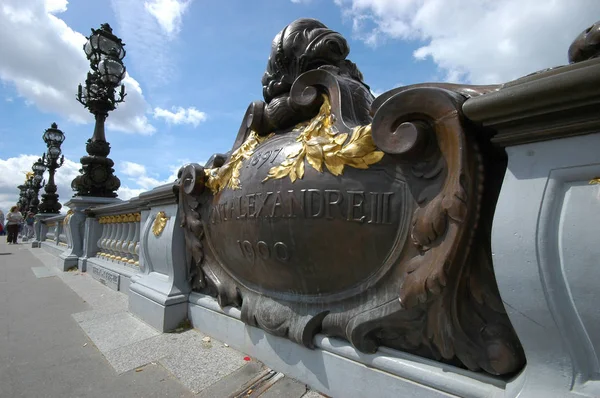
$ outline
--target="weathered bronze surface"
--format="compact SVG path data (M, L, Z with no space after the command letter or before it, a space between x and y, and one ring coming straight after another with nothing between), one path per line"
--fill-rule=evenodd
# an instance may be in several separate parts
M427 84L402 87L385 93L375 101L357 66L345 58L350 51L344 38L314 19L297 19L275 37L263 82L265 102L257 101L249 106L231 153L214 155L205 167L193 163L182 167L177 192L194 290L216 295L220 305L241 307L243 321L310 347L316 332L346 339L362 352L373 352L382 345L497 375L514 373L524 366L524 354L503 307L494 278L490 247L490 228L497 195L506 165L503 153L494 151L487 137L462 115L462 103L469 97L497 90L499 86L464 86L445 84Z
M600 20L586 29L577 37L571 45L568 51L568 58L570 63L575 63L598 57L600 54Z

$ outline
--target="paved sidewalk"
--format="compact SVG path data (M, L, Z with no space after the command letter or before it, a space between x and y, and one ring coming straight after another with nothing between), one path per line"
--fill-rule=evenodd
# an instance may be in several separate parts
M232 396L261 397L317 398L322 396L296 381L265 367L260 363L195 330L188 330L177 333L162 334L127 312L127 296L102 285L84 272L61 272L56 268L57 258L41 249L30 249L29 244L10 245L0 242L0 359L0 397L189 397L194 396L215 398Z
M8 245L2 241L0 245L0 359L0 398L23 397L189 397L194 395L161 365L147 367L137 373L134 369L118 376L70 314L91 310L91 306L70 289L56 276L37 278L31 267L45 268L29 251L26 244Z

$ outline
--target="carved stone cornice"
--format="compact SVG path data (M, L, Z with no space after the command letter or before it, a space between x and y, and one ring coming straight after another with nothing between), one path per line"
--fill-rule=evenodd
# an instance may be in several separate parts
M600 118L597 113L600 106L600 58L596 58L600 50L600 25L596 24L582 32L569 49L571 64L543 70L505 84L499 90L467 100L463 107L464 114L471 120L487 128L492 142L503 147L591 133L600 131Z

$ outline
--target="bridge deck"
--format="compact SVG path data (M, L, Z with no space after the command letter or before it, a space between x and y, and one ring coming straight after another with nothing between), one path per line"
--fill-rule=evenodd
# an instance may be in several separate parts
M57 257L40 249L31 249L28 244L7 245L3 240L0 244L0 359L0 397L193 397L228 397L242 393L246 396L305 398L322 396L294 380L287 378L226 345L193 329L163 335L127 312L128 296L102 285L85 273L60 271L55 267Z

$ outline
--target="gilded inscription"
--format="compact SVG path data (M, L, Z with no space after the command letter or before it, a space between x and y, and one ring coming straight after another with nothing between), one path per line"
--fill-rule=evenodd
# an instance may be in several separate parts
M303 189L297 190L257 192L233 197L214 205L210 210L209 217L211 224L216 224L227 221L271 218L342 219L352 222L375 224L391 224L396 217L396 213L391 205L392 198L395 193L389 192L347 191L334 189Z

